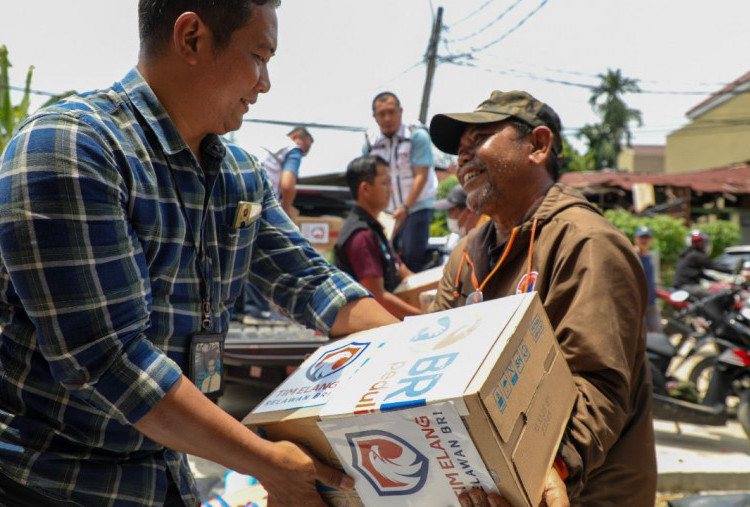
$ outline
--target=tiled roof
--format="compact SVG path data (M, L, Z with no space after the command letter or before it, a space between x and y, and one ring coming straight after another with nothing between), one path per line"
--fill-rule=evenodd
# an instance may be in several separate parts
M750 194L750 165L742 164L696 172L675 174L647 174L608 172L573 172L565 173L561 176L560 181L577 188L601 186L620 187L627 190L632 190L633 183L650 183L656 186L690 187L694 192L715 193Z

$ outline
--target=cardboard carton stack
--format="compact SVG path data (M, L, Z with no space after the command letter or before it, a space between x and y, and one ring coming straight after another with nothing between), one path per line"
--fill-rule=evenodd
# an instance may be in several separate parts
M299 228L301 233L310 243L313 248L326 258L330 256L339 234L343 221L342 217L332 216L309 217L303 216L298 216L294 221Z
M341 467L356 480L356 492L323 489L322 496L335 505L458 505L456 494L474 486L501 493L514 505L539 505L545 476L552 463L575 398L575 386L538 297L532 292L438 313L409 318L402 323L359 333L321 348L242 422L274 439L290 439L307 446L322 459Z
M436 289L443 273L443 266L438 266L416 273L405 279L394 289L393 293L401 299L418 308L422 306L420 299L422 293Z

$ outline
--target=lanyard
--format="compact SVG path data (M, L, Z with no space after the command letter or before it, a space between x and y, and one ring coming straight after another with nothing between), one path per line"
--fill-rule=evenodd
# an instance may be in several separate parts
M169 170L170 177L173 184L181 211L186 222L192 243L196 253L196 268L198 272L200 280L201 310L202 319L201 324L201 329L205 331L211 327L211 305L209 293L209 289L210 285L204 268L206 262L205 239L205 225L211 188L206 187L206 197L204 201L204 210L201 228L204 234L201 234L200 241L196 241L189 215L183 199L181 193L179 186L174 175L172 166L166 153L164 153L164 157Z
M204 266L206 261L206 253L203 245L205 244L205 223L210 196L211 189L207 184L206 193L206 197L204 201L203 220L201 224L201 228L204 232L201 236L202 241L198 244L195 240L193 230L188 212L181 195L180 189L177 183L169 157L162 147L161 151L167 166L171 181L175 190L180 208L187 225L196 255L197 262L196 266L200 280L201 310L202 321L201 322L201 329L205 331L211 327L211 305L209 293L209 286L208 279L204 270ZM134 112L138 115L142 122L147 124L150 122L143 115L128 95L128 99ZM157 138L152 145L161 147L161 144ZM154 137L157 137L153 130L149 129L150 134Z
M485 278L480 285L476 276L475 267L466 250L462 250L462 261L459 265L455 280L453 296L457 298L461 295L459 290L460 286L460 277L462 272L464 261L471 267L471 280L474 290L466 298L466 305L482 302L484 299L483 290L486 285L499 269L508 255L516 237L519 227L514 227L501 257L492 270ZM530 244L528 254L527 270L523 292L527 292L531 279L530 275L531 271L532 255L537 221L536 216L533 221Z

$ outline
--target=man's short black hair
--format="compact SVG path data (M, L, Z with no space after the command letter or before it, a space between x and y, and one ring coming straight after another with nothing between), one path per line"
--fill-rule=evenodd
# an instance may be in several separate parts
M548 160L547 169L554 182L558 181L561 171L561 162L558 154L556 154L553 149ZM510 118L504 122L511 124L515 129L520 139L528 135L533 131L534 127L522 120L515 118Z
M356 201L358 197L358 190L361 182L366 182L373 185L377 172L377 168L379 164L388 167L388 163L381 157L377 155L366 155L354 159L348 164L346 172L346 178L352 197Z
M138 8L139 24L139 32L141 48L146 54L156 54L160 49L172 36L175 23L179 16L185 12L195 12L206 24L212 32L217 50L228 46L232 33L250 21L254 5L264 5L271 2L278 8L281 0L139 0Z
M377 94L374 98L372 102L372 108L373 114L375 111L375 104L380 101L382 101L388 98L392 98L395 100L397 107L402 107L398 98L393 92L388 91L384 91Z

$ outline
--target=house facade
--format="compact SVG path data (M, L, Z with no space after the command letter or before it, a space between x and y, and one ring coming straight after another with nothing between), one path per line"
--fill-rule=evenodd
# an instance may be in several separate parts
M666 173L685 173L729 166L747 164L750 160L750 92L750 71L691 109L686 114L690 121L687 125L669 134L666 143Z

